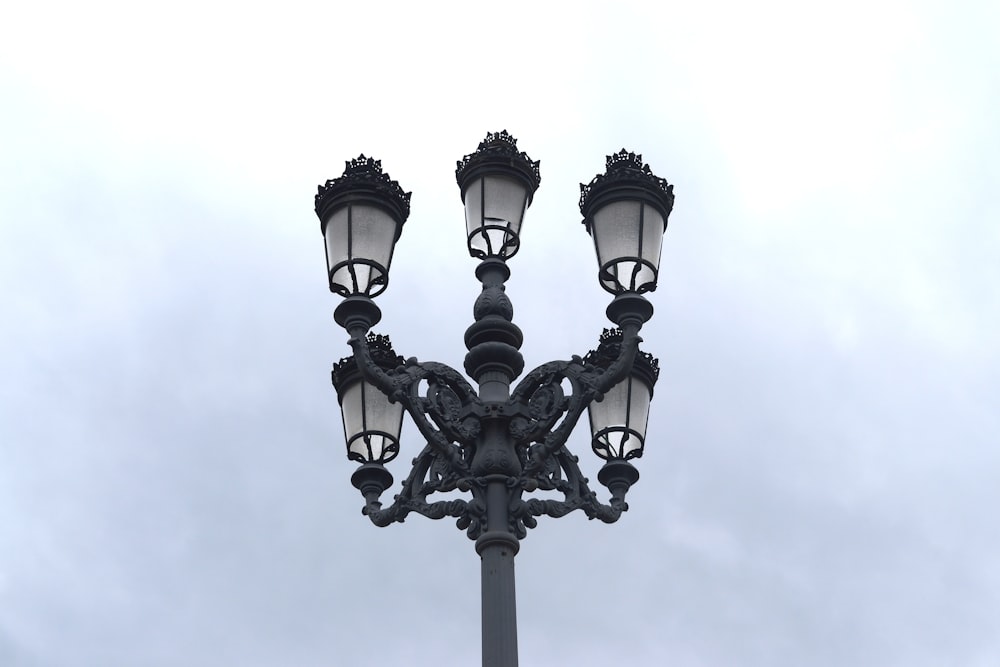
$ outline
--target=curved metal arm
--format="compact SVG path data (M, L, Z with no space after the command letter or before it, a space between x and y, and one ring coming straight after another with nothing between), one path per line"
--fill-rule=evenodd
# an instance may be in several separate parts
M450 457L442 457L435 447L428 445L413 461L413 468L404 483L402 491L394 497L393 504L384 509L379 501L373 498L369 499L362 511L376 526L384 527L394 522L403 522L412 511L432 519L440 519L448 516L458 518L457 525L460 529L466 530L471 538L475 539L485 527L486 510L483 495L483 484L462 474L450 465ZM472 500L456 499L428 503L426 498L433 493L453 491L460 488L470 489L473 496Z
M476 392L463 376L447 365L435 362L420 363L412 357L402 365L390 371L384 370L374 363L364 337L354 336L348 341L354 352L354 358L363 377L385 394L393 402L399 402L410 415L421 434L436 451L447 459L457 470L468 476L471 448L468 456L463 455L463 450L452 445L456 441L472 447L479 429L479 422L472 415L482 404ZM420 386L425 380L428 388L427 397L420 396Z
M528 415L513 423L511 430L518 444L524 446L541 438L540 447L532 447L525 468L525 474L533 474L542 470L545 460L564 445L583 412L592 400L603 398L603 394L627 376L634 363L641 338L639 334L640 324L628 323L622 326L622 341L618 357L608 368L601 370L575 355L571 361L549 362L531 371L518 385L512 393L509 403L513 409L521 405L529 405ZM563 379L569 379L573 392L565 398L560 385ZM552 428L564 413L565 417L558 427Z
M598 519L606 523L615 523L628 506L623 497L613 495L607 504L600 502L595 492L590 489L587 479L578 467L578 458L563 447L550 456L542 459L544 468L540 474L522 476L522 485L528 487L561 492L564 496L564 500L544 499L515 500L512 504L512 514L513 527L519 538L524 538L527 528L534 528L537 524L536 516L546 515L558 518L578 509L582 509L589 519Z

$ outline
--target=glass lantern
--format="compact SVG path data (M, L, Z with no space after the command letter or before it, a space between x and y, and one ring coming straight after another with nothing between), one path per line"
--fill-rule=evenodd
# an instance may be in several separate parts
M604 289L616 295L628 292L640 294L655 290L660 259L662 239L673 204L673 188L667 181L652 174L650 168L642 162L642 156L623 150L607 158L606 174L596 176L588 185L581 184L580 208L587 231L593 238L599 266L599 281Z
M456 175L465 208L468 248L471 256L482 259L497 258L504 260L514 255L519 247L519 237L524 215L540 182L539 161L533 161L524 153L517 150L516 139L504 131L497 133L489 133L476 152L466 156L457 163Z
M354 296L375 297L386 289L394 247L409 213L410 193L404 193L399 184L382 171L380 161L362 155L347 163L343 176L329 181L318 189L316 197L316 212L321 222L321 228L325 241L329 284L330 290L345 297Z
M639 351L628 376L604 394L603 400L591 402L588 408L592 437L592 448L599 457L606 460L626 460L642 457L653 389L659 374L658 361L650 355ZM584 361L606 370L617 358L621 347L622 335L619 329L604 330L597 350L589 352Z
M404 407L399 403L391 403L386 395L365 379L358 368L354 357L347 357L333 366L332 377L342 412L348 458L363 464L368 463L384 464L395 458L399 452L399 443ZM390 370L404 363L404 359L393 351L388 337L369 333L366 341L374 363L384 370Z

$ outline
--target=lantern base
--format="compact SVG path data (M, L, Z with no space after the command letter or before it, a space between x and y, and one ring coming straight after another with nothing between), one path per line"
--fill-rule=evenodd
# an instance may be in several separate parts
M642 296L634 292L627 292L616 295L606 310L607 317L620 327L630 320L637 321L640 326L649 320L653 313L653 305Z
M598 472L598 480L610 490L614 499L623 500L630 487L639 479L639 472L633 465L623 460L609 460Z
M348 297L335 308L334 315L335 321L352 335L363 335L381 320L381 311L371 298L359 295ZM363 327L364 331L357 334L352 329Z
M390 472L383 466L377 463L364 463L352 475L351 480L352 484L361 491L367 502L376 502L383 491L392 485L393 478Z

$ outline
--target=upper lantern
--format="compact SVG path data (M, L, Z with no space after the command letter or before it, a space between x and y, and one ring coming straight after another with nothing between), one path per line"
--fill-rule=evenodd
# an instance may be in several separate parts
M584 217L583 221L594 240L599 264L599 280L603 288L616 295L627 292L642 293L655 290L663 236L674 201L673 188L666 180L653 174L648 166L642 162L642 155L623 150L606 158L606 174L596 176L588 185L581 184L580 210Z
M456 177L465 207L469 252L473 257L506 259L514 255L519 247L519 234L524 215L540 182L539 162L531 160L526 153L517 151L516 139L504 130L498 133L488 133L485 140L479 144L477 151L457 162Z
M315 208L325 240L330 290L344 296L376 296L387 288L389 269L395 244L409 214L411 193L405 193L398 183L382 172L381 162L362 155L346 163L344 174L319 186L315 201Z

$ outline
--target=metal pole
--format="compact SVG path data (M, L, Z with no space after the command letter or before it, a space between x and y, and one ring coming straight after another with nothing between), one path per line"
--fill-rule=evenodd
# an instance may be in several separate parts
M514 558L519 548L518 539L507 531L507 516L508 492L504 481L496 480L488 482L487 495L487 511L488 531L476 540L476 549L481 558L482 602L482 667L518 667Z

